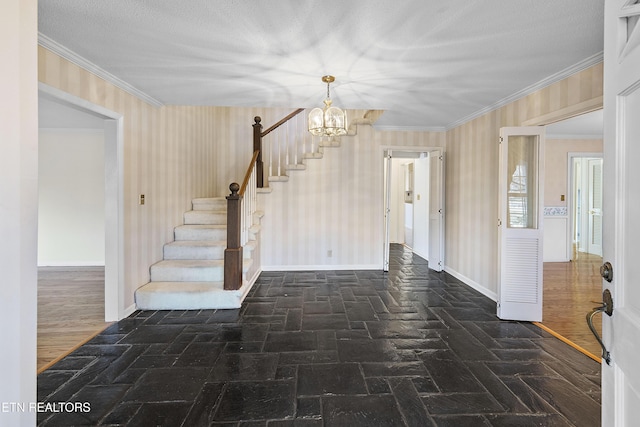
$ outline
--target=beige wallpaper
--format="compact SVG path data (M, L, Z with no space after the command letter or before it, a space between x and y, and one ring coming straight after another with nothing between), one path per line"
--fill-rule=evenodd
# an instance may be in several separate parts
M278 183L272 194L260 197L266 211L263 221L263 265L271 269L300 266L330 265L340 267L382 265L382 147L446 147L446 269L489 295L496 292L497 270L497 140L500 126L517 126L528 120L602 96L602 68L599 64L508 105L446 132L412 132L376 131L368 126L360 126L357 136L345 138L344 144L302 172L291 172L293 178L286 184ZM39 81L123 114L125 118L125 199L126 304L133 304L133 291L148 281L148 267L160 258L162 244L172 239L171 231L181 220L191 198L227 194L229 182L240 180L250 158L253 116L261 115L265 129L291 111L281 109L195 107L183 106L153 107L41 47L39 53ZM139 193L146 193L148 204L143 207L136 205Z
M214 195L215 184L214 164L216 151L214 146L216 123L220 116L214 108L190 107L153 107L47 50L39 46L38 76L41 82L124 115L124 260L125 300L122 309L133 305L133 291L148 281L149 266L161 258L163 243L172 240L172 228L181 222L184 211L190 209L190 198ZM145 194L146 202L143 206L138 205L138 194Z
M497 293L497 271L498 168L498 140L500 127L522 125L525 121L553 113L602 96L602 62L521 99L453 129L447 132L446 195L446 269L491 296Z
M544 205L549 207L556 206L567 206L568 196L568 153L572 152L603 153L603 143L601 139L547 139L545 149L545 182ZM561 201L561 195L565 195L565 200Z
M360 125L356 136L342 137L341 147L324 148L324 158L305 161L308 168L304 171L292 171L288 182L271 183L272 193L260 196L260 202L266 214L263 220L261 255L264 268L269 270L331 268L339 269L352 268L381 269L383 252L383 147L444 147L445 133L427 132L378 132L368 125Z

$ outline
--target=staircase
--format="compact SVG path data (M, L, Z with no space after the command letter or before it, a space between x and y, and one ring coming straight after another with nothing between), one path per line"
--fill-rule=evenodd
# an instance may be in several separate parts
M135 291L136 308L143 310L186 310L239 308L261 270L257 238L260 228L261 211L256 211L256 193L271 193L270 182L288 182L290 171L306 170L305 159L322 159L324 148L340 146L340 138L324 138L312 137L306 130L306 119L308 112L299 115L299 110L263 132L258 116L254 125L254 148L256 135L260 140L259 151L264 159L264 168L262 175L266 182L265 188L257 188L257 174L254 167L249 185L253 194L243 199L242 239L236 248L242 247L243 260L242 285L239 290L224 290L224 256L227 245L227 201L225 197L213 198L200 198L192 200L192 210L184 213L184 224L174 229L174 241L164 246L163 260L150 267L150 282ZM347 136L356 135L358 125L372 125L383 112L376 110L355 110L356 115L363 117L351 120ZM269 138L263 142L261 138L267 134ZM241 263L237 259L236 266Z
M135 294L137 308L143 310L169 310L222 309L239 308L250 287L251 276L257 272L257 266L254 266L252 257L257 245L257 238L261 214L254 215L254 224L250 231L249 241L243 247L243 286L236 291L223 290L224 270L224 253L226 246L227 226L227 200L223 197L217 198L201 198L192 200L192 210L184 213L184 224L174 228L174 241L163 245L163 260L150 267L150 282L138 289Z

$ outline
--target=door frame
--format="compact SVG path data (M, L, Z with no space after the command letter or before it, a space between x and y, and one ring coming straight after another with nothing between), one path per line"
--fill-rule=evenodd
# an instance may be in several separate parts
M387 157L390 152L393 159L394 153L410 152L408 153L429 153L433 151L440 151L444 156L445 152L445 147L435 147L431 146L427 147L411 146L397 146L385 145L381 147L381 152L383 164L383 189L382 193L383 201L383 211L382 215L384 239L383 240L383 271L388 271L388 257L390 244L389 241L389 225L390 215L386 211L389 201L391 185L393 185L392 180L387 174L387 162L392 163ZM441 245L444 260L445 237L443 233ZM442 179L440 190L444 196L445 186L444 179ZM431 182L430 184L429 192L431 192ZM444 264L442 268L444 271ZM444 177L444 169L443 174Z
M104 129L105 181L105 286L104 290L105 318L107 322L120 320L128 315L124 306L124 224L123 155L123 116L118 113L40 82L38 96L44 96L59 103L103 118L105 125Z
M568 152L568 163L567 172L568 170L567 182L569 187L567 192L568 196L567 205L569 221L569 225L567 228L567 245L566 252L568 260L573 260L573 237L575 234L575 226L576 228L575 218L573 214L576 201L576 195L574 194L575 182L574 160L580 158L598 158L603 159L604 164L604 156L602 152L599 153L595 152Z

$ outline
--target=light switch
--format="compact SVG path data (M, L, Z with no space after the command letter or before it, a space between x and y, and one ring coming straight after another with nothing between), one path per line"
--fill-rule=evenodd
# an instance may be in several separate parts
M145 195L143 194L142 193L139 197L139 205L144 205L145 203Z
M561 195L560 198L561 201L565 201L565 195Z

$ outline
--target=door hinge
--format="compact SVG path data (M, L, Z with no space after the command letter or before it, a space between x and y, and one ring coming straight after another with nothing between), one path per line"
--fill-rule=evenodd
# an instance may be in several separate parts
M503 137L500 136L499 139L499 143L500 145L503 141Z
M498 219L497 222L498 227L499 227L503 224L502 223L501 219Z
M438 157L440 161L443 161L443 156L441 155Z

